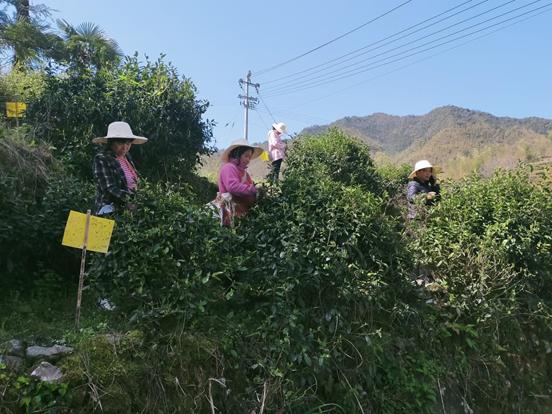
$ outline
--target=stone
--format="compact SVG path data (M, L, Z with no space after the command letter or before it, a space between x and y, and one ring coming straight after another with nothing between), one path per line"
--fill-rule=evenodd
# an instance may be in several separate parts
M27 348L26 353L27 358L32 359L39 359L39 358L51 360L56 359L69 354L73 353L73 348L60 345L56 345L49 347L35 346L31 346Z
M0 355L0 363L1 363L5 364L8 370L12 372L21 372L23 365L24 361L23 358L16 356L9 355L5 356L4 355Z
M60 380L63 376L61 370L57 367L48 362L43 361L32 371L31 376L36 377L45 382L55 382Z
M107 341L110 345L115 346L119 345L124 337L124 335L119 333L109 333L104 335Z
M16 339L12 339L6 343L6 351L7 355L18 356L16 357L24 358L25 356L25 344L23 341Z
M23 367L23 358L18 357L11 355L6 355L4 358L4 362L10 371L15 372L20 372Z

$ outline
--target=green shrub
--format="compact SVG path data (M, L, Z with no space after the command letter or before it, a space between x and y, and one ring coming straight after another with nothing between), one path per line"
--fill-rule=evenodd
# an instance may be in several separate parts
M286 176L281 186L281 193L267 200L246 220L240 224L239 231L248 231L246 243L250 258L246 265L249 270L236 284L231 316L248 335L246 341L235 332L233 346L241 350L239 358L240 371L248 372L257 387L265 380L280 390L277 400L292 412L304 412L326 404L334 404L346 412L359 412L359 406L374 412L425 412L436 396L431 384L439 364L420 351L415 359L406 358L416 337L413 323L409 327L401 321L416 317L414 293L407 279L408 259L394 219L383 215L383 202L360 186L347 186L328 178L313 180L309 186L292 174ZM394 349L403 339L404 354L396 354ZM227 326L236 326L229 315ZM341 174L339 180L350 180Z
M219 227L218 221L191 204L184 195L159 185L147 187L138 196L139 211L120 218L108 256L95 256L89 274L95 285L117 305L120 312L155 327L156 343L171 343L175 326L186 326L185 331L213 339L219 367L223 370L228 394L217 393L217 405L225 412L249 411L258 406L253 395L266 385L269 395L268 408L304 412L329 403L341 406L346 413L358 411L359 405L377 412L425 412L435 399L433 379L440 368L426 353L415 350L416 324L404 324L403 319L416 318L415 295L406 277L409 262L396 219L384 216L384 203L355 178L344 173L318 177L307 186L303 177L293 173L286 176L281 185L232 230ZM399 343L403 350L396 359L391 357ZM207 370L217 379L220 373L212 366ZM180 379L183 373L175 370L174 375ZM372 161L366 153L366 165ZM414 350L417 357L407 356Z
M92 137L105 136L109 122L120 120L128 122L136 135L147 136L150 140L145 146L137 146L132 149L140 173L151 179L173 179L187 176L194 171L200 156L209 153L213 122L203 118L209 103L196 98L196 88L190 79L179 77L173 65L163 62L163 56L153 63L148 60L143 64L139 62L137 56L127 57L124 63L112 69L69 71L62 76L50 73L45 79L46 86L43 95L29 108L27 118L36 128L37 136L55 146L57 156L81 176L87 179L91 178L91 162L95 150L91 142Z
M266 197L231 229L219 227L218 220L205 211L186 185L143 184L136 199L138 211L119 215L108 255L94 254L87 276L96 297L107 297L118 307L110 315L138 327L144 334L131 335L116 347L103 338L86 338L76 344L78 352L66 360L71 403L83 412L92 412L100 400L106 412L209 412L212 403L222 412L258 412L263 400L266 412L324 412L431 413L441 409L492 412L546 412L550 402L537 400L532 395L549 395L552 347L550 297L552 198L549 183L531 182L526 170L497 174L488 181L476 177L446 186L441 202L409 226L409 238L404 237L400 215L389 214L386 196L392 193L386 185L401 177L400 170L363 173L347 165L340 172L326 167L336 160L354 159L368 168L372 163L368 152L356 151L355 141L336 131L299 141L289 154L292 166L278 186L270 186ZM409 280L419 272L433 275L438 281L418 289ZM63 200L67 184L41 198L49 206L52 199ZM93 386L108 392L98 400Z
M13 167L0 173L0 191L5 197L0 197L0 269L2 289L23 291L37 285L46 286L42 283L47 278L53 282L50 289L55 290L61 288L55 279L64 282L74 279L78 271L78 251L61 246L61 241L69 210L85 211L90 207L93 195L93 191L90 185L67 175L62 171L50 171L46 169L38 175L39 160L35 159L35 168L26 169L26 163L20 164L23 168Z
M359 185L366 191L381 194L383 189L382 182L376 171L367 146L347 135L336 127L323 134L310 137L302 137L296 140L290 153L286 160L287 167L285 174L291 176L296 180L303 180L307 185L322 177L328 177L337 182L346 185Z
M28 109L32 103L40 99L44 91L45 85L45 73L40 70L26 70L16 67L7 73L0 75L0 94L6 101L19 102L23 102L27 104ZM23 124L27 121L23 118L18 121ZM1 117L5 119L5 113L2 113Z
M377 172L381 177L384 188L390 197L402 198L405 199L406 186L408 182L408 176L413 168L407 164L396 165L386 164L377 167Z
M206 312L213 301L223 299L226 281L231 280L237 268L230 254L235 246L235 236L219 226L219 221L206 211L189 201L190 194L183 194L168 186L157 184L148 186L145 182L135 201L139 208L134 214L126 214L118 218L109 253L105 255L95 255L89 272L90 280L124 312L145 322L152 321L158 323L163 320L184 319Z
M48 382L44 382L26 375L16 375L8 370L4 364L0 363L0 385L2 388L2 398L0 401L0 411L4 413L33 413L38 412L57 413L62 414L71 412L69 405L71 402L71 394L67 383Z
M441 202L430 211L425 222L418 222L417 239L412 242L412 250L418 262L440 280L437 296L441 311L435 321L445 335L441 336L445 342L457 349L462 349L464 371L459 370L450 374L471 385L465 390L470 405L482 407L489 405L503 412L525 409L531 401L529 394L549 393L548 377L552 362L548 355L552 338L551 286L552 280L552 195L549 184L530 182L530 171L522 168L512 172L499 171L488 180L472 177L451 187L443 196Z
M539 184L531 183L528 170L519 169L512 172L499 171L488 180L473 177L454 186L445 194L441 202L432 210L426 223L422 223L420 238L417 242L416 250L431 253L420 257L422 263L434 266L437 274L451 275L460 272L466 264L471 263L465 259L479 255L487 256L487 261L500 260L520 272L525 272L536 277L528 277L523 279L532 291L550 300L549 294L552 281L552 192L548 183Z

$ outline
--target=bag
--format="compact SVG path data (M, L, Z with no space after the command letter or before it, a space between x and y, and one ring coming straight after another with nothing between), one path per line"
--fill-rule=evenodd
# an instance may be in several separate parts
M213 217L219 219L221 226L232 226L236 208L235 202L233 201L232 194L227 192L228 193L217 193L217 196L214 200L207 204L208 208L213 212Z

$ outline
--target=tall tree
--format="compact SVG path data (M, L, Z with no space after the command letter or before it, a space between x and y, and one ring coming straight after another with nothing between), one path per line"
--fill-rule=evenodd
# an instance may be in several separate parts
M29 0L18 0L14 2L16 9L17 20L21 20L30 21L30 5Z
M99 26L89 22L85 22L77 26L74 26L62 19L57 22L62 34L64 41L65 57L70 66L81 68L100 69L105 66L114 65L119 63L123 53L116 41L105 34L105 33Z
M50 9L43 4L31 5L29 0L0 0L0 54L14 66L32 65L53 54L59 45L60 38L50 31L48 20L50 16Z

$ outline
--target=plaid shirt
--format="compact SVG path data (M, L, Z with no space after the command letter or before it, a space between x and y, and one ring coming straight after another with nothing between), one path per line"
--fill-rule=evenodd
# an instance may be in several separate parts
M113 203L115 208L123 206L128 196L132 194L128 187L124 172L116 158L115 153L107 148L95 155L93 166L93 174L97 183L97 187L95 203L95 214L105 205ZM129 153L125 157L136 171L136 169Z

